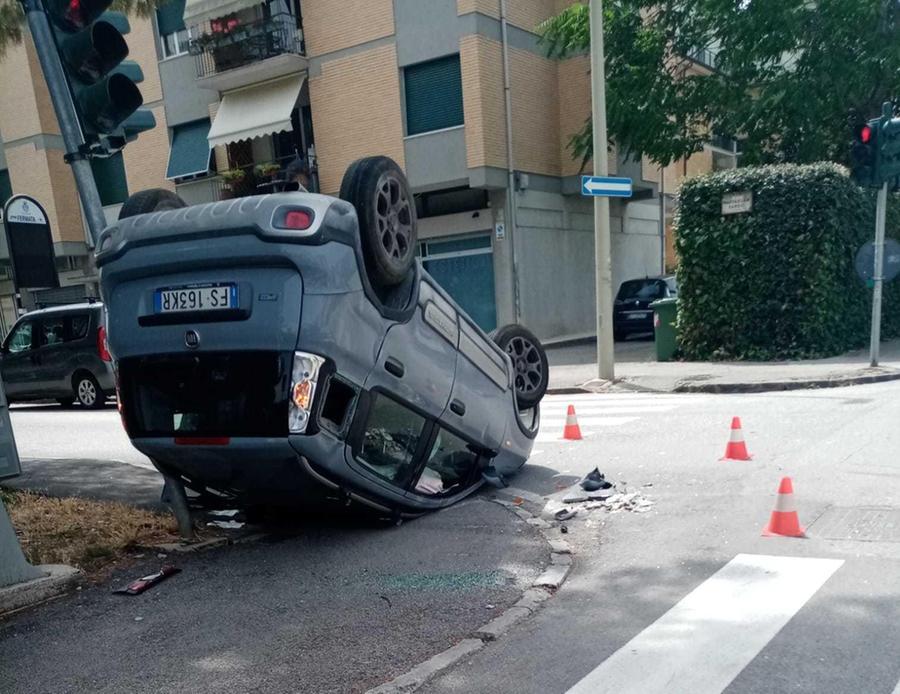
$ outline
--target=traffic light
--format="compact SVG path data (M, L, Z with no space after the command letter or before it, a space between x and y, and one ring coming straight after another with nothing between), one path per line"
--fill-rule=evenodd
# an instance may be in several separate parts
M880 177L881 181L890 181L900 176L900 118L884 119L879 137Z
M864 124L858 124L854 129L854 137L851 149L851 176L860 186L880 186L879 173L880 153L879 146L879 135L881 128L881 119L876 119Z
M144 78L137 63L125 61L129 50L123 35L130 30L127 18L119 13L106 11L112 0L44 0L44 5L51 23L55 41L87 146L97 154L112 153L141 132L156 126L151 112L142 110L143 98L137 84Z

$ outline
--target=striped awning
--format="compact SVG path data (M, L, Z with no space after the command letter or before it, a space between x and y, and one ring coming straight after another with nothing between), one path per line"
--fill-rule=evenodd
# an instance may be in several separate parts
M209 145L213 147L281 132L292 130L291 114L295 107L306 76L291 75L286 77L224 93L208 136Z
M261 4L260 0L187 0L184 13L184 21L187 26L195 26L211 20L226 16L235 12Z

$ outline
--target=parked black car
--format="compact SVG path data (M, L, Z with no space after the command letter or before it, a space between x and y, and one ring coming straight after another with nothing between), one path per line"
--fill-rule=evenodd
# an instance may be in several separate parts
M72 405L76 400L84 407L93 408L102 407L107 397L115 392L115 377L111 358L107 348L102 303L85 303L34 311L20 318L3 342L0 351L0 367L7 397L9 402L55 399L64 406Z
M653 322L653 312L650 308L651 303L660 299L677 296L677 287L674 275L630 280L623 282L618 291L614 304L614 336L616 341L624 340L630 335L640 333L652 333L654 329Z

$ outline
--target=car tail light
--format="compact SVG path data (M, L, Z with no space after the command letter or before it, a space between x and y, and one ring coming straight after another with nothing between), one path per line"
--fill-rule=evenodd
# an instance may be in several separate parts
M102 325L98 328L97 335L97 349L99 357L105 362L111 362L112 358L108 348L106 329Z
M304 433L308 427L320 369L325 361L322 357L308 353L296 352L294 356L291 385L289 415L289 433Z
M312 225L312 216L310 212L306 210L291 210L286 213L284 223L284 227L288 229L297 230L308 230Z

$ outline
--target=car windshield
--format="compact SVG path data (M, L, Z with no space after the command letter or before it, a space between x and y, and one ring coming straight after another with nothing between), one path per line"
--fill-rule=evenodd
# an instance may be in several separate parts
M620 300L653 300L665 297L666 284L660 280L633 280L622 283L616 298Z

